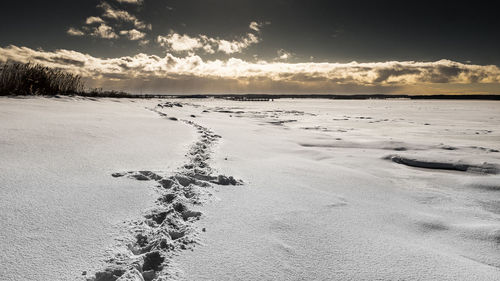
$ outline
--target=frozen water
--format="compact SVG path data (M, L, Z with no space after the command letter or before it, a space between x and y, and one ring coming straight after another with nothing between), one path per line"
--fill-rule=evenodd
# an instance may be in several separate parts
M223 137L214 161L217 169L245 180L246 186L235 188L220 188L219 201L207 205L202 210L206 217L199 223L206 231L203 245L177 259L185 280L500 280L500 176L476 169L460 171L411 166L387 160L388 155L417 159L422 163L463 163L480 166L486 163L498 165L500 161L500 102L379 100L367 101L298 100L277 100L273 102L249 102L213 101L197 112L197 122L209 127Z
M126 234L122 221L142 216L157 197L150 187L153 181L168 191L175 188L193 201L208 184L240 183L237 179L243 180L243 185L217 185L216 199L190 210L188 205L175 205L181 194L165 194L164 201L182 214L182 220L193 221L202 242L191 251L184 251L167 264L171 278L185 280L500 280L500 103L481 101L370 100L360 101L282 99L271 102L243 102L211 99L161 103L169 106L155 107L158 101L98 99L4 99L0 100L0 220L0 280L73 280L84 270L100 269L107 249L112 250L116 238ZM211 173L187 173L163 177L149 171L174 171L179 167L188 172L207 168ZM147 215L157 224L162 224L166 217L161 211ZM141 280L139 272L130 269L123 278ZM168 236L181 241L185 233L171 231ZM215 139L214 154L208 154L205 147Z

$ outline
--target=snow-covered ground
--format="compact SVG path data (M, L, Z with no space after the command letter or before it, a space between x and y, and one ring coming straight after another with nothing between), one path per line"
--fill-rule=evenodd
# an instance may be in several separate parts
M187 280L500 280L500 102L478 101L435 101L375 100L357 101L284 99L271 102L244 102L221 100L181 100L183 107L155 107L157 101L58 99L0 99L0 280L72 280L84 270L100 269L108 248L111 252L118 236L127 234L122 221L140 217L158 196L149 182L133 181L126 177L111 177L111 173L129 171L174 171L186 166L186 151L195 165L200 157L210 157L209 168L244 181L244 185L208 187L216 199L194 207L203 213L200 220L192 223L199 230L195 239L202 242L191 251L182 251L167 264L174 279ZM155 234L164 230L150 222ZM174 122L172 116L184 122Z
M216 154L213 166L246 182L242 187L221 188L217 196L221 199L201 209L205 216L198 224L206 229L202 245L193 252L187 252L177 259L185 280L500 280L500 178L494 165L484 166L484 162L500 164L500 103L484 101L418 101L396 100L341 101L321 100L277 100L273 102L247 102L215 101L203 104L208 112L200 113L196 121L222 135L222 142ZM440 170L409 166L386 159L390 155L406 159L413 159L417 166L447 164L458 168L463 162L471 167L468 171Z
M146 106L156 105L154 101L136 101L103 99L96 101L86 99L0 98L0 280L75 280L85 271L91 271L102 267L104 260L121 235L128 235L128 228L124 221L141 217L142 212L152 205L157 196L147 183L111 177L111 173L132 170L167 170L176 168L184 162L184 155L196 135L193 129L178 122L161 120L156 113L145 110Z

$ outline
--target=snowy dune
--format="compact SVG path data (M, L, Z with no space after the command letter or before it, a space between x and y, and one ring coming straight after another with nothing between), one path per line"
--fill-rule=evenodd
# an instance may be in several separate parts
M175 198L189 194L180 206L196 210L175 211L173 216L182 217L202 214L200 220L185 219L192 234L181 239L173 232L161 237L174 249L185 238L198 242L190 251L176 250L168 257L166 269L154 272L175 280L500 280L500 103L480 101L419 101L397 100L351 101L282 99L271 102L243 102L220 100L180 100L183 106L156 106L160 101L56 99L5 99L0 99L0 191L1 280L72 280L84 270L99 270L110 253L117 252L117 238L130 236L123 221L140 219L152 207L168 209L170 203L154 204L158 195ZM164 231L164 216L157 224L146 218L140 229L154 239ZM237 186L222 186L217 174L231 175L245 183ZM203 166L207 175L192 174L192 164ZM141 274L134 269L124 274L131 280ZM130 261L141 256L129 252ZM198 196L203 204L191 204Z

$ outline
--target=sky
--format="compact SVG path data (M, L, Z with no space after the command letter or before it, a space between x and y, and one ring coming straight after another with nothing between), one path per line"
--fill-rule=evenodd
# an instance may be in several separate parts
M202 93L343 94L500 94L500 38L498 34L500 20L494 7L487 2L475 1L465 4L443 1L394 1L252 0L135 0L27 1L20 0L2 2L0 12L0 61L32 62L63 69L81 75L89 88L99 88L121 90L133 93L178 94Z

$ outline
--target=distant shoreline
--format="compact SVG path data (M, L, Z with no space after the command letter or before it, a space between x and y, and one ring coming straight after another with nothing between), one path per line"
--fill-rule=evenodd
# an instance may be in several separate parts
M424 95L405 95L367 94L344 95L334 94L180 94L131 94L124 92L108 91L103 92L73 93L67 93L52 95L0 95L5 97L34 96L40 96L54 98L58 98L66 96L71 96L93 98L117 98L140 99L159 99L168 98L191 99L198 99L215 98L242 101L268 101L276 99L322 99L345 100L374 100L397 99L422 100L500 100L500 95Z
M500 100L500 95L415 95L386 95L382 94L378 95L341 95L319 94L301 94L295 95L287 94L283 95L269 94L209 94L205 95L193 94L180 95L168 94L161 95L137 94L130 94L123 92L102 92L97 94L92 93L65 94L45 96L46 97L56 98L66 96L76 96L92 98L118 98L141 99L157 99L168 98L191 99L197 99L216 98L243 101L265 101L277 99L323 99L346 100L367 100L374 99L378 100L393 99L427 100ZM4 95L7 97L17 97L18 95ZM19 95L20 96L27 96L25 95Z
M96 95L92 93L77 94L80 96L87 97L99 97L122 98L140 98L144 99L159 98L194 98L198 99L211 98L216 98L246 101L253 101L258 100L262 101L287 98L288 99L324 99L347 100L389 99L400 99L423 100L500 100L500 95L400 95L372 94L341 95L335 94L253 94L202 94L204 95L197 94L189 95L191 94L179 95L169 94L159 95L137 94L132 94L122 93L116 94L103 92Z
M454 99L463 100L500 100L500 95L395 95L377 94L373 95L369 94L365 95L361 94L351 95L325 94L300 94L296 95L288 94L283 95L269 94L245 94L241 95L235 94L223 94L219 95L198 95L194 96L184 95L175 96L181 98L204 98L213 97L217 98L240 99L278 99L282 98L303 99L319 98L326 99L351 100L381 99L415 99L450 100Z

